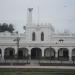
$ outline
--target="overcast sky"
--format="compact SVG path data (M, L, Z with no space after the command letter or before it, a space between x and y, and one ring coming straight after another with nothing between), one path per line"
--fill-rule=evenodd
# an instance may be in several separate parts
M38 15L39 17L39 22L42 23L51 23L54 27L56 31L61 31L63 32L65 30L69 30L71 32L75 33L75 0L0 0L0 23L6 22L7 23L12 23L16 26L14 27L18 29L17 30L19 29L21 33L23 30L23 26L26 25L27 13L27 8L31 8L32 6L33 10L33 22L36 23L38 22ZM39 9L39 14L38 11L38 7Z

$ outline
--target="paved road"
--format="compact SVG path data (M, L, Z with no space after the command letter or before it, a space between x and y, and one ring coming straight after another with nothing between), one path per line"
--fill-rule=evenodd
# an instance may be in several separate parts
M34 66L28 65L30 66L0 66L0 68L38 68L51 69L75 69L75 66Z

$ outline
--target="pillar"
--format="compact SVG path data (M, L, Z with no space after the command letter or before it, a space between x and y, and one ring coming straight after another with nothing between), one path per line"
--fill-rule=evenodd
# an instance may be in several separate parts
M44 57L44 48L42 51L42 57Z
M58 52L56 52L55 57L57 60L58 58Z
M72 48L69 48L69 61L72 61Z
M28 54L31 55L31 50L30 51L29 49Z
M30 62L31 60L31 48L27 49L29 50L28 53Z
M17 48L15 48L15 54L19 53L18 52Z
M2 60L4 60L4 47L2 50Z
M58 59L58 48L55 48L55 58Z
M17 58L18 52L17 47L15 47L15 58Z
M44 58L44 52L45 48L43 47L41 47L42 54L42 58Z

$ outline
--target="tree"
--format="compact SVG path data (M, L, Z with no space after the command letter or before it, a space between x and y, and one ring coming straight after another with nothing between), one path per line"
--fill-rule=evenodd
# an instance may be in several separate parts
M4 23L3 23L1 27L1 32L4 32L8 30L8 24Z
M8 31L11 33L14 31L13 24L9 24Z
M9 24L9 25L6 23L2 23L4 24L0 24L0 32L4 32L7 31L11 33L15 30L14 29L13 24Z
M2 27L0 22L0 33L2 31Z

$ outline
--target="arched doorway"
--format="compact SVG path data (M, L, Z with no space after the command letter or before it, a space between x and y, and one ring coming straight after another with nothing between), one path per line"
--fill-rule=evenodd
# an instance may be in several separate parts
M18 59L25 59L28 55L28 49L26 48L19 48L18 53Z
M68 60L69 58L69 52L67 48L60 48L58 51L58 59L61 60Z
M4 51L4 58L7 59L14 59L15 55L15 51L14 48L6 48Z
M52 59L56 58L55 57L55 50L52 48L46 48L44 51L44 56L49 59L51 58Z
M72 50L72 60L74 60L75 62L75 48L73 49Z
M31 59L37 59L41 58L42 54L42 52L40 48L32 48L31 51Z

